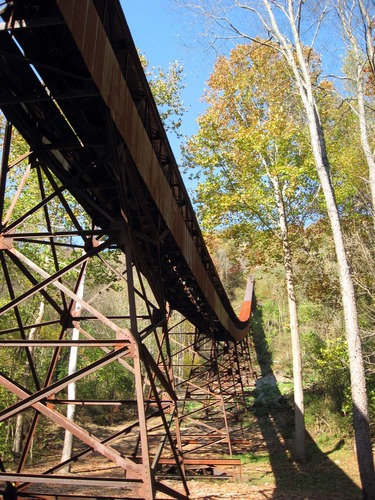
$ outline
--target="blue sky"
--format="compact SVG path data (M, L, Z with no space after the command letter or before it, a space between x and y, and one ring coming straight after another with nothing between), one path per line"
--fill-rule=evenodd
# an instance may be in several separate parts
M120 0L135 43L139 50L145 54L150 65L159 66L167 69L170 62L177 60L184 65L186 86L182 96L185 106L188 110L183 120L182 129L182 135L190 136L197 131L196 117L205 110L201 100L206 81L213 68L215 57L213 53L200 51L194 43L189 45L189 33L192 29L190 22L181 13L174 11L173 2L166 0ZM179 142L171 137L171 145L178 162L180 158Z
M197 131L196 118L204 112L204 105L201 101L206 82L213 69L216 55L212 49L204 49L204 44L209 45L206 40L202 40L193 25L193 19L185 9L179 10L174 0L120 0L136 46L144 53L151 66L161 66L166 70L170 62L177 60L185 66L186 86L182 97L188 111L183 120L182 134L189 137ZM338 36L337 26L331 21L320 32L317 42L316 49L323 54L323 66L325 74L338 73L342 63L343 45ZM178 162L180 159L180 148L179 141L171 137L171 145ZM311 29L306 30L307 43L310 43L314 33L315 25L311 22ZM259 32L260 27L253 17L250 25L252 33ZM245 22L244 29L249 29L248 18L244 19L240 18L239 23ZM309 27L309 20L307 15L306 20Z

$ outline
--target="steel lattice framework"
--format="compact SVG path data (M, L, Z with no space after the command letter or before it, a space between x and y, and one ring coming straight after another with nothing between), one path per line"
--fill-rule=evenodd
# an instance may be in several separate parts
M0 461L0 491L4 498L137 498L152 499L161 495L183 499L189 496L186 474L189 469L239 466L239 461L232 458L233 447L243 439L230 428L229 419L246 409L244 389L251 384L252 371L248 335L254 285L250 279L239 318L235 315L204 243L194 212L173 156L118 0L13 0L3 4L0 34L0 106L7 120L2 149L0 188L0 261L4 277L0 301L1 395L6 404L0 413L0 420L8 429L16 421L16 433L25 430L12 462ZM47 442L40 463L50 462L48 469L33 458L33 442L43 442L45 432L52 426L76 437L73 455L61 463L61 450ZM83 418L71 419L69 410L85 411L88 406L113 416L118 411L123 417L116 433L109 435ZM182 481L178 492L165 481L170 475ZM30 150L19 152L18 132L26 141ZM87 396L84 389L94 382L97 399ZM68 359L78 356L78 368L71 371ZM115 377L122 382L108 390L108 381ZM227 459L215 459L214 451L226 454Z

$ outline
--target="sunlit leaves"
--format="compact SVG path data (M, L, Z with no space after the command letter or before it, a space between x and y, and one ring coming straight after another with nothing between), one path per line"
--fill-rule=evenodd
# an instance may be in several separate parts
M207 111L198 119L199 131L189 142L185 156L185 168L192 171L199 181L196 196L199 215L206 229L222 228L247 223L256 229L269 230L278 228L278 216L273 188L269 176L276 176L282 189L289 222L301 224L309 214L306 205L317 188L313 173L305 126L292 76L279 53L271 43L258 40L257 42L237 46L228 57L218 58L203 99L207 102Z
M187 110L181 98L181 91L185 88L184 77L184 66L177 61L171 62L167 70L159 66L154 66L150 67L146 58L143 54L140 54L140 59L150 86L157 107L166 130L175 134L179 138L183 137L180 130L182 123L182 118Z

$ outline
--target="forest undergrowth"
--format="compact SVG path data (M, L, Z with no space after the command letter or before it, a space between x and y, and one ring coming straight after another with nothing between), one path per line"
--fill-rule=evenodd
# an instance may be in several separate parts
M335 413L331 411L327 396L320 400L314 388L306 391L307 463L299 464L293 460L294 419L292 383L279 373L275 375L272 371L268 374L258 378L256 386L248 392L247 401L248 411L241 414L238 421L229 422L230 428L240 430L241 436L251 445L244 445L233 448L234 458L240 458L242 463L241 479L237 471L237 481L233 481L229 474L225 474L221 477L208 474L189 476L188 484L192 500L215 500L230 498L238 500L253 499L293 499L320 500L331 499L354 500L362 498L352 430L344 416L341 421ZM114 434L122 425L122 417L132 418L132 415L94 415L84 412L77 418L83 418L86 424L94 433L103 432L103 437ZM52 426L48 426L44 440L44 448L49 450L52 459L56 449L60 448L63 437L60 431ZM44 467L48 461L48 453L42 452L43 460L39 460L37 449L32 467L37 471L39 467ZM180 490L181 483L169 480L165 482ZM98 472L108 474L108 470L104 471L102 461L98 460ZM90 469L95 466L91 460ZM260 371L255 362L254 367Z
M353 500L362 498L356 457L352 433L338 424L334 415L321 415L315 411L321 407L313 404L308 407L306 414L307 442L307 463L299 464L293 461L293 445L294 413L292 405L292 394L290 384L284 382L278 383L267 375L265 383L256 388L249 400L249 413L243 417L242 427L245 437L251 441L250 448L234 456L242 461L242 482L211 478L203 480L195 479L188 481L192 500L218 500L223 498L244 499L285 499L324 500L332 499ZM316 399L313 393L312 400Z

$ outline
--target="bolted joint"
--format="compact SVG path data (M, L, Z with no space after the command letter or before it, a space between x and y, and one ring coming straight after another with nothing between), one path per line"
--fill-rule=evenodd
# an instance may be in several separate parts
M9 235L2 233L0 235L0 250L8 250L12 249L13 245L13 238Z
M72 315L71 311L66 310L62 312L60 316L60 323L62 327L66 329L70 328L74 328L74 324L73 323L74 319Z
M133 337L129 334L129 330L125 329L121 329L116 332L116 340L119 341L124 341L119 343L118 343L115 348L117 350L126 345L128 346L129 352L125 357L129 357L134 358L136 354L136 346L137 348L136 342Z
M96 248L100 244L98 240L96 238L92 237L87 239L84 244L84 249L86 253L90 252L93 248Z

